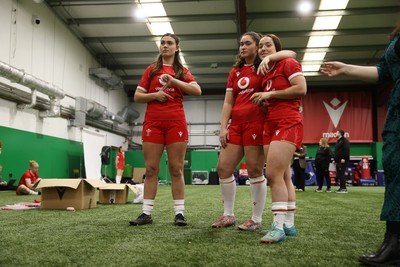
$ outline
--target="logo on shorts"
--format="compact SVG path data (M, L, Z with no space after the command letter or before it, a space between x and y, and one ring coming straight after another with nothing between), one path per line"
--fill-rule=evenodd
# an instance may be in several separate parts
M248 86L250 81L248 77L243 77L239 79L237 83L237 84L240 89L244 89L248 87L246 86Z
M280 130L278 130L276 131L276 135L277 137L280 132Z
M348 101L346 101L342 104L341 105L342 102L338 99L335 96L329 103L329 104L324 101L323 102L324 105L335 128L336 128L340 120Z
M257 134L252 134L253 140L255 140L257 136Z
M150 135L152 131L149 127L146 131L148 137L149 135L150 137Z
M178 133L181 138L183 133L184 132L179 131L181 132Z

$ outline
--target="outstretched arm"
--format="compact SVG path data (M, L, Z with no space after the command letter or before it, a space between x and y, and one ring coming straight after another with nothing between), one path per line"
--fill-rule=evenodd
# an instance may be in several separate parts
M349 76L368 82L378 82L378 72L376 66L363 66L347 64L340 62L332 61L334 62L328 62L324 63L320 70L324 74L330 77L333 77L343 75Z

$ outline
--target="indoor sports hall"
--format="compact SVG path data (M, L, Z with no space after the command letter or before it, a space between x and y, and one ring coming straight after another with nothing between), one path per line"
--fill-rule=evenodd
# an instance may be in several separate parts
M400 264L400 235L390 231L400 223L400 181L396 170L400 165L397 149L399 104L398 71L399 58L390 53L400 31L400 4L398 0L119 0L0 0L0 238L0 266L347 266ZM326 152L327 163L320 168L320 156ZM283 235L272 237L275 230Z

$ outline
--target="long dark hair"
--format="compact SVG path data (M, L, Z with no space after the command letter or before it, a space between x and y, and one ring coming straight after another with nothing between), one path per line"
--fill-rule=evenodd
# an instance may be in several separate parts
M179 50L175 52L174 58L173 67L175 74L175 78L180 79L178 80L183 80L185 79L184 70L183 64L181 63L179 54ZM158 72L162 67L163 65L162 59L162 55L160 54L157 59L156 64L152 70L151 70L149 79L152 80L152 79ZM165 33L167 34L162 35L161 39L166 36L172 37L175 41L177 46L179 45L180 40L178 36L174 34L170 33Z
M247 32L243 34L241 38L244 36L248 35L249 36L256 42L256 50L258 51L258 48L260 40L262 36L261 34L254 32ZM239 52L236 56L236 61L234 65L232 66L235 68L242 68L245 64L246 63L244 58L242 58L239 50ZM258 68L259 64L261 63L261 59L259 57L257 52L257 55L253 63L256 68Z

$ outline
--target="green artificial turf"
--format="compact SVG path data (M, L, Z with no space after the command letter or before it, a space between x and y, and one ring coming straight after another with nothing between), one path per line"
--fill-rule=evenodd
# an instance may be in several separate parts
M349 187L349 194L321 193L314 193L315 187L307 187L305 192L297 192L297 209L295 221L299 236L289 238L284 242L276 244L263 244L259 242L260 237L257 232L243 232L234 227L219 229L212 229L210 225L222 215L223 210L219 186L192 185L186 187L185 213L188 223L186 227L173 226L173 204L169 186L160 186L155 204L152 225L138 226L129 226L128 221L141 213L141 204L111 205L99 205L94 209L76 211L54 210L0 211L0 266L262 266L358 266L357 258L361 254L374 251L382 241L385 228L385 223L378 220L383 200L384 187ZM239 224L252 216L249 186L237 186L235 214ZM16 196L14 192L0 192L0 206L39 199L41 196ZM264 229L268 228L272 221L270 191L268 190L267 202L263 219ZM132 202L133 196L130 192L129 199Z

